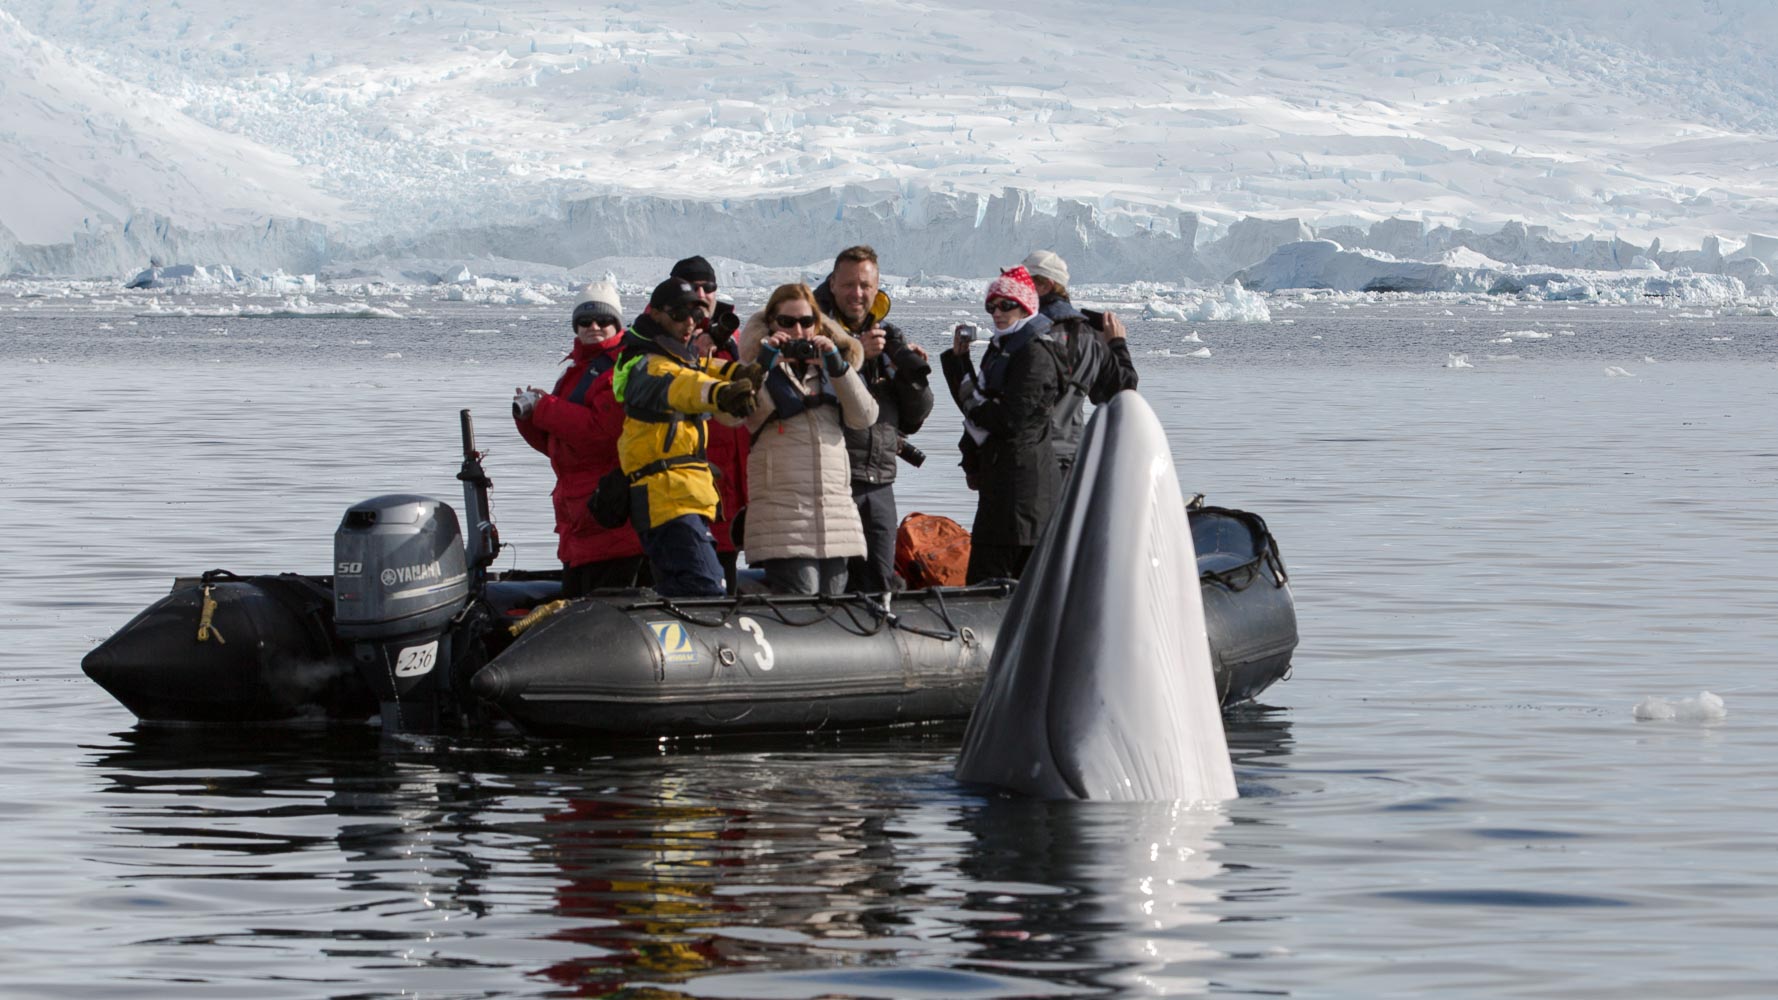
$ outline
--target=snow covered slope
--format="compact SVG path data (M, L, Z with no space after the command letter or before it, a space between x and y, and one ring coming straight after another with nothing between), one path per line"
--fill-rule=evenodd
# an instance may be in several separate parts
M202 123L178 109L168 97L93 70L74 55L23 30L18 21L0 9L0 178L0 223L22 242L61 242L102 223L125 220L135 208L147 208L213 223L246 223L272 215L344 219L350 216L342 200L321 193L290 157L268 146L247 142Z
M486 237L563 224L571 205L598 198L696 199L735 205L826 191L876 192L918 228L924 207L1012 187L1031 192L1040 210L1074 198L1105 212L1110 232L1138 227L1114 217L1163 207L1202 214L1201 240L1242 215L1298 216L1320 227L1398 217L1488 229L1515 218L1568 234L1596 233L1695 245L1708 233L1778 232L1778 54L1778 5L1765 0L1672 4L1641 0L1477 0L1454 12L1430 0L1112 0L817 5L801 0L680 0L589 6L562 0L363 0L346 6L302 0L256 6L225 0L0 0L0 242L58 243L146 210L189 232L261 214L322 222L334 243L394 252L440 238L469 253Z

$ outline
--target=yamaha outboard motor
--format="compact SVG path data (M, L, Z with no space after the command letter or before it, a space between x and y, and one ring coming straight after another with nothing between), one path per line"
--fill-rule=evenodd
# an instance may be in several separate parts
M348 509L335 535L334 619L339 637L350 645L360 674L381 701L384 728L426 731L438 728L443 712L453 709L453 625L470 601L471 577L457 515L449 505L430 497L398 494L372 498Z

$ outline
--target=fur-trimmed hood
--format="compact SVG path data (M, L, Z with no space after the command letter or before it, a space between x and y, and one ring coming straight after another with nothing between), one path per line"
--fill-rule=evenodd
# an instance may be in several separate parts
M751 363L757 360L762 342L774 331L769 329L763 308L748 318L738 337L739 360L744 363ZM864 362L862 343L855 337L845 331L836 320L824 313L821 317L820 332L832 340L850 366L855 370Z

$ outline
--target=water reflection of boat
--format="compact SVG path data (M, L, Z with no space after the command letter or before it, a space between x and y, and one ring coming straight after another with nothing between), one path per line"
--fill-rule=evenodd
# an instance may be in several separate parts
M85 672L145 722L231 724L315 720L361 722L378 715L386 729L472 729L502 718L530 735L633 738L737 732L801 732L963 719L973 708L1012 589L1009 583L832 598L661 599L647 592L602 594L562 605L555 573L492 573L499 544L488 514L488 487L464 412L466 526L449 505L427 497L394 494L352 506L335 534L335 574L239 577L219 570L182 582L84 658ZM1240 511L1202 507L1190 516L1219 695L1226 706L1250 699L1285 675L1297 640L1294 606L1274 540L1261 517Z

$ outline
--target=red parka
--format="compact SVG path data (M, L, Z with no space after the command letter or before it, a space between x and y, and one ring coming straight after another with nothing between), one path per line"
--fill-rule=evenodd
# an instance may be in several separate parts
M643 554L640 541L633 528L627 524L611 530L596 523L586 505L602 476L618 466L617 442L623 427L623 407L613 398L611 370L623 341L621 333L607 341L592 345L576 342L569 358L569 365L552 392L539 399L529 417L515 417L518 431L533 448L547 455L558 481L552 493L558 537L558 558L566 567Z

